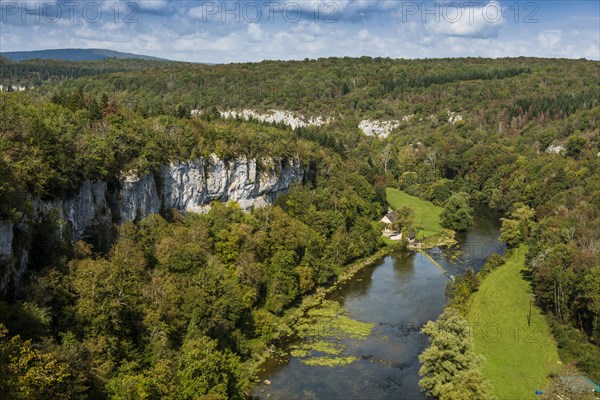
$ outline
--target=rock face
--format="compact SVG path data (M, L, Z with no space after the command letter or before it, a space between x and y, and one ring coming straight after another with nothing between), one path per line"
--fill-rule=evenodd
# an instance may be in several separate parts
M377 137L382 138L387 138L391 132L395 129L400 126L400 121L396 120L389 121L363 120L358 125L359 129L363 131L365 135Z
M330 123L331 119L320 116L306 119L305 117L299 114L283 110L270 110L264 114L253 110L246 109L241 111L234 110L220 111L221 118L241 118L245 120L255 119L261 122L274 123L282 123L290 127L294 130L299 127L316 126L322 126ZM192 110L192 117L202 113L198 110Z
M253 160L242 157L231 161L224 161L213 155L208 159L201 159L185 162L176 162L162 168L155 174L140 175L133 173L123 174L120 179L120 188L109 191L107 183L85 181L76 194L68 198L48 201L32 198L33 220L38 221L50 217L57 221L62 234L67 234L73 242L92 235L91 228L97 225L110 227L113 222L120 223L141 219L168 209L200 213L209 211L211 201L237 201L245 211L253 206L260 207L271 204L278 194L285 192L295 183L303 179L303 171L298 158L286 160L276 159ZM15 230L19 230L23 236L30 236L30 225L26 221L16 225L11 222L0 221L0 291L4 291L10 281L18 282L27 265L29 245L15 242Z
M11 222L0 222L0 259L4 259L7 260L12 259L13 255L12 247L13 237L13 232L14 224Z
M266 159L261 161L263 168L258 169L258 161L240 158L230 162L225 162L214 156L208 162L201 160L193 162L171 164L170 166L161 168L158 179L161 196L160 202L164 208L170 208L194 212L203 212L208 204L213 201L237 201L243 209L247 210L252 206L264 206L270 204L279 193L287 191L292 184L302 179L302 172L298 158L287 161Z
M121 183L121 187L118 206L116 210L116 219L121 222L132 221L153 214L159 213L161 209L161 205L156 185L156 179L154 175L144 175L139 177L133 172L123 176Z
M565 148L559 145L555 145L551 144L545 151L546 153L553 154L563 154L565 150Z
M403 116L401 120L389 120L385 121L373 120L364 120L359 123L358 127L364 134L368 136L372 136L380 138L387 138L391 134L394 129L398 128L401 124L401 122L407 122L411 120L415 115L407 115Z
M448 122L449 122L454 125L460 121L463 121L464 119L462 115L455 112L449 111L448 112Z

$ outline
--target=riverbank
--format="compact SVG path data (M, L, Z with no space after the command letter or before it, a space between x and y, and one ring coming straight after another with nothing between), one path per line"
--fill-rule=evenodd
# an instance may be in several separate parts
M311 309L319 306L325 300L326 296L337 289L339 285L348 281L356 274L379 259L388 255L398 250L397 243L391 245L386 245L370 256L361 259L351 264L328 286L323 286L316 289L314 293L304 296L298 306L290 308L279 318L277 331L269 342L256 343L254 347L259 348L252 359L247 361L244 366L246 371L247 376L251 379L251 382L258 383L257 371L266 360L274 354L275 348L273 344L289 335L293 334L293 328L297 321L301 318Z
M541 390L550 385L549 375L560 371L562 367L558 354L557 345L552 335L546 319L532 298L530 285L527 279L528 273L525 267L526 248L522 246L512 251L504 264L488 274L470 300L466 317L473 330L473 338L476 352L484 356L486 361L481 372L494 384L495 394L501 399L535 399L535 390Z

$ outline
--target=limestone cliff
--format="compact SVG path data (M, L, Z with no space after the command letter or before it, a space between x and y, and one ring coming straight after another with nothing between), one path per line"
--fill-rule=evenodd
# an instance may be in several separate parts
M58 222L59 229L74 242L92 235L91 228L96 225L107 225L140 219L164 210L173 209L189 212L207 212L212 201L236 201L245 211L253 206L260 207L271 204L277 195L288 190L294 183L302 180L303 172L298 158L286 160L276 159L255 160L243 157L230 161L224 161L214 155L207 159L200 159L184 162L176 162L160 168L156 173L141 175L132 172L124 173L119 180L119 187L111 191L106 182L84 182L74 196L48 201L32 198L33 222L50 217ZM31 233L30 220L16 223L0 220L0 290L4 290L11 281L17 284L27 265L29 245L15 242L15 232L20 231L24 237Z

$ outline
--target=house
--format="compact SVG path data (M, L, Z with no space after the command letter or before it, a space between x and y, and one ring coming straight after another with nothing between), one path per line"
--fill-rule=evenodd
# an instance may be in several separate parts
M403 234L401 233L397 235L392 235L390 238L391 240L396 241L401 241L403 237Z
M392 212L389 212L379 221L383 224L384 228L383 233L388 235L394 233L394 229L393 226L397 219L396 215Z
M409 245L410 245L414 244L416 240L416 236L412 230L409 230L403 233L395 234L393 234L390 238L391 240L398 241L405 239Z

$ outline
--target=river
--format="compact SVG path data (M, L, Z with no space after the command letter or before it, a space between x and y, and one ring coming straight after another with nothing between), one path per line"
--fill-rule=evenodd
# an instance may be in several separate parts
M350 280L329 295L327 299L338 302L343 308L345 314L355 320L374 324L372 331L365 340L355 341L348 340L343 354L359 358L347 365L334 367L305 365L297 358L290 355L268 360L263 366L259 379L272 381L270 385L260 384L255 388L254 395L260 398L288 400L297 399L405 399L410 400L427 399L418 386L419 355L427 344L426 337L418 331L427 321L437 319L446 304L445 290L449 275L460 275L470 268L478 271L493 252L504 252L504 247L498 243L499 231L498 215L485 208L478 208L475 212L473 224L467 232L457 235L458 244L449 250L433 249L426 251L447 271L446 275L426 257L420 253L408 255L400 253L384 257L358 273Z

